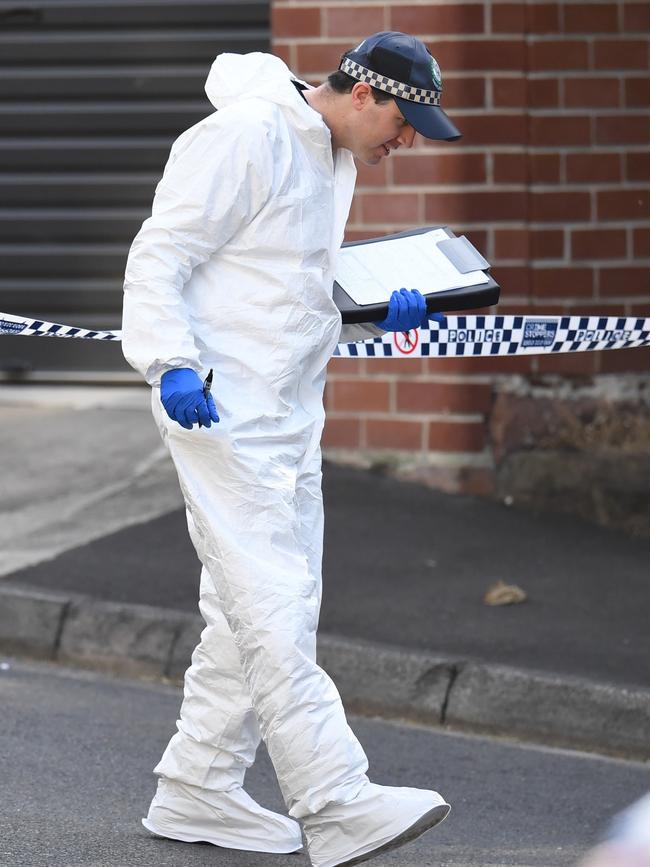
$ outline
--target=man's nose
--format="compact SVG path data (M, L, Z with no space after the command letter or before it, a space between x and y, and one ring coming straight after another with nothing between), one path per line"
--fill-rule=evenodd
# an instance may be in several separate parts
M415 137L415 131L412 126L405 126L402 130L399 135L395 136L395 138L391 140L390 145L391 143L395 149L403 145L406 148L412 148Z

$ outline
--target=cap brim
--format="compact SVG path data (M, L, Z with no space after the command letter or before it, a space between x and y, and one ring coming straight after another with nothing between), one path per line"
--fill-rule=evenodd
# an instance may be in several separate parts
M445 113L439 106L429 105L395 97L395 101L404 117L415 130L426 138L437 140L453 141L461 138L461 134Z

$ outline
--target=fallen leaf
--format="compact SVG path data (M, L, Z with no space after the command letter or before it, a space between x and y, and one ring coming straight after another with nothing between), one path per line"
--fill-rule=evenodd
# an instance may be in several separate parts
M527 595L521 588L516 585L510 585L500 580L489 587L484 596L484 603L491 606L502 605L515 604L523 602L527 599Z

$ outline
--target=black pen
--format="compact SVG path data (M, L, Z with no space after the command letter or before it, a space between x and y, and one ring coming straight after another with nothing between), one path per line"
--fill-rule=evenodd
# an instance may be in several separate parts
M213 369L210 370L203 384L203 395L205 400L207 401L207 399L210 394L213 377ZM199 418L198 425L201 428L201 422Z
M206 401L210 393L213 377L213 369L210 370L203 384L203 395Z

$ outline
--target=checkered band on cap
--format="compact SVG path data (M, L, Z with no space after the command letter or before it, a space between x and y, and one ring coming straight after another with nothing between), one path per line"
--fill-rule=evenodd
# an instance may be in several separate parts
M344 58L339 68L352 77L393 95L413 102L439 106L441 93L438 91L419 88L406 84L397 81L366 68L348 58Z

